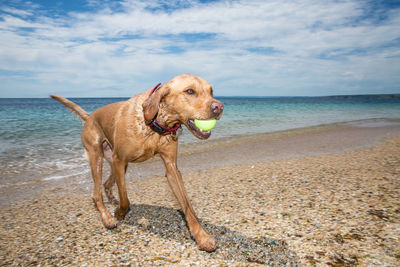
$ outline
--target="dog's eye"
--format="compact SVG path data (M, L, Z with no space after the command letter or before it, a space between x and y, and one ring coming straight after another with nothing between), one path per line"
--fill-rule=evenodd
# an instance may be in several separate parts
M194 90L190 88L190 89L185 90L186 93L190 95L196 94L195 93L195 91Z

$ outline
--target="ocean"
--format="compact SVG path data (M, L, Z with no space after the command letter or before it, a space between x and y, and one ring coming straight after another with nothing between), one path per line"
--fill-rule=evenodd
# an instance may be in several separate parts
M65 179L71 177L82 176L89 177L89 167L84 157L80 137L82 126L80 119L75 117L59 103L49 98L41 99L24 99L0 99L0 187L28 184L29 182ZM390 123L391 119L400 120L400 95L368 95L364 96L308 97L217 97L224 105L224 114L214 129L210 139L219 139L251 134L268 133L285 130L343 122L356 123ZM70 98L89 112L110 103L126 100L126 98ZM193 137L185 128L183 134L180 138L181 143L188 144L208 141L201 141Z

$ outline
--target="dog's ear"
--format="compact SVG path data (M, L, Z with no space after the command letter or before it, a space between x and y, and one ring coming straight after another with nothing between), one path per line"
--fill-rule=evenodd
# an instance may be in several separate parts
M159 105L163 97L168 94L169 90L169 88L166 83L165 85L164 83L158 90L153 93L144 101L142 105L144 116L146 123L150 122L156 115L158 113Z

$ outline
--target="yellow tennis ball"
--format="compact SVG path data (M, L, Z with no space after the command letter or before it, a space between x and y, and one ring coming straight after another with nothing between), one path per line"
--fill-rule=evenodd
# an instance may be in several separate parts
M204 131L209 131L215 127L216 123L216 119L204 120L199 120L195 119L194 122L195 126L201 130Z

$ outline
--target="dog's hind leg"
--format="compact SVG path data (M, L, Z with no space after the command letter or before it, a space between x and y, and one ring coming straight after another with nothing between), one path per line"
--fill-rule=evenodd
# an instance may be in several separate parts
M115 206L119 206L119 202L115 197L112 191L112 189L115 183L115 175L113 169L112 163L110 163L111 172L107 180L103 183L105 193L108 200L111 204Z
M110 229L116 227L116 220L107 209L104 205L102 193L101 189L102 175L103 157L97 152L88 150L89 160L92 174L94 182L94 187L93 200L100 214L101 219L105 227Z
M107 141L103 141L103 147L104 157L110 165L110 174L107 180L103 183L105 193L109 201L112 205L117 206L119 205L119 201L114 197L112 190L113 186L115 183L115 176L113 168L112 157L112 150L110 146Z
M101 136L99 132L95 126L89 122L87 122L84 127L82 134L82 141L86 150L88 156L93 179L94 183L94 187L93 200L100 214L101 219L105 227L110 229L116 227L117 221L111 214L104 205L101 186L102 182L102 178L103 156L104 158L102 143L100 142Z

